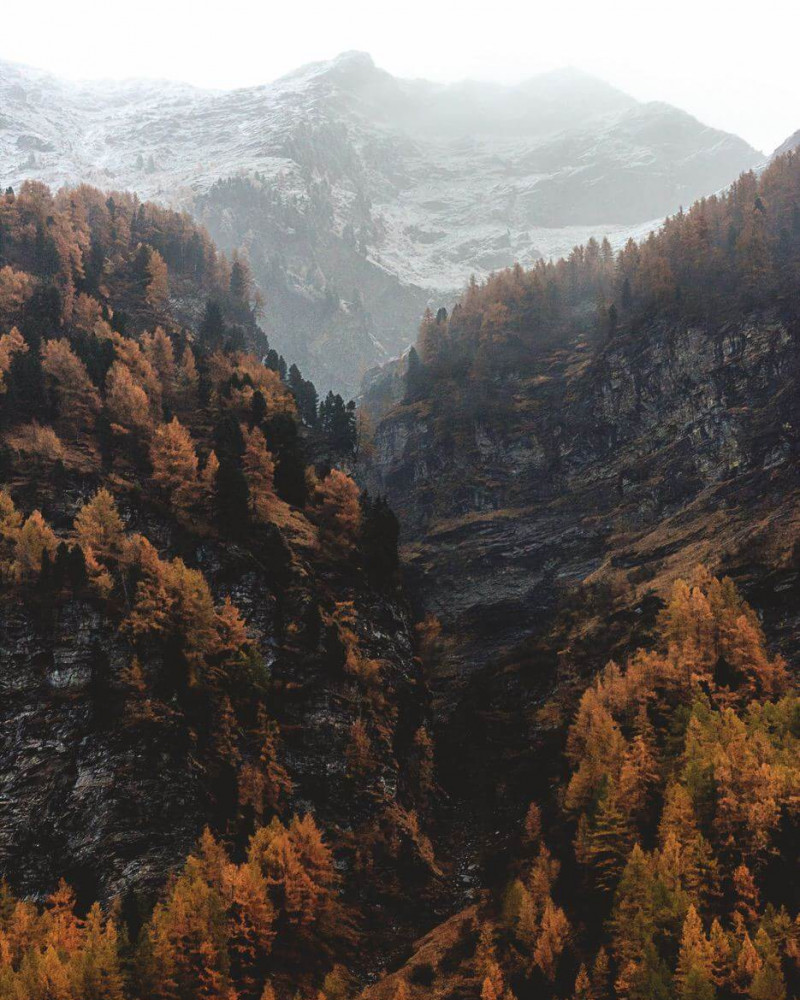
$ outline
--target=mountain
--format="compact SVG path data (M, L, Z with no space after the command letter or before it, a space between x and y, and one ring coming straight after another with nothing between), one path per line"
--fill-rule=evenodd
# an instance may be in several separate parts
M263 342L246 266L225 256L187 215L86 186L53 192L34 180L0 196L0 777L0 996L21 1000L427 1000L652 1000L781 1000L800 988L800 808L800 564L798 560L798 333L800 329L800 156L790 153L670 219L639 245L590 241L561 260L514 267L470 284L453 310L426 314L415 347L370 385L371 435L339 398L309 407L307 380L244 349Z
M364 992L370 1000L389 1000L418 985L437 995L635 998L741 995L731 965L759 956L745 978L753 995L788 996L796 989L797 891L791 888L800 828L788 795L755 792L750 812L739 810L761 760L780 788L785 749L796 752L797 667L800 650L800 562L798 558L800 155L789 153L667 222L646 240L617 254L592 242L558 262L511 269L469 287L451 313L425 317L415 349L370 382L364 401L376 426L360 474L370 489L385 492L399 517L405 580L414 602L432 697L439 777L461 804L463 822L481 848L483 883L494 888L422 936L403 966ZM776 927L793 927L787 947Z
M800 129L786 139L772 154L773 158L780 156L797 148L800 144Z
M581 592L661 593L692 559L726 571L745 564L754 573L755 551L765 549L786 568L792 563L797 450L796 270L800 207L797 157L783 155L757 179L749 174L725 196L708 199L667 222L657 235L617 256L595 243L554 264L511 270L470 288L450 315L428 316L413 355L371 380L363 404L375 425L365 479L371 489L387 494L402 523L406 572L421 614L435 615L452 643L442 690L504 654L559 610L566 594Z
M73 946L83 940L83 918L94 901L112 904L132 935L209 826L239 861L255 831L267 831L303 884L289 916L262 879L255 891L242 868L236 904L257 909L262 946L272 938L268 919L291 924L282 958L274 951L274 975L299 983L329 969L331 949L349 953L353 967L376 962L370 938L409 940L409 915L399 884L416 886L415 921L448 896L425 831L435 808L430 792L427 700L396 567L396 523L384 504L364 498L346 473L331 468L337 445L315 421L306 425L288 384L232 341L260 339L249 309L226 296L229 266L202 231L181 214L87 187L55 194L36 181L0 198L0 680L0 865L3 877L0 935L26 948L13 926L36 915L33 902L12 902L9 887L28 900L56 896L74 932ZM88 961L98 976L119 986L119 969L107 952ZM74 995L110 998L84 968ZM356 922L365 957L351 957ZM3 991L16 973L0 958ZM203 310L209 298L223 304L216 317Z
M105 188L126 189L192 213L225 250L244 246L267 304L264 323L273 346L299 363L318 385L355 392L365 370L405 349L426 305L450 305L472 272L480 278L499 268L565 252L591 235L608 235L616 246L670 212L727 184L762 158L740 139L707 127L673 106L642 102L574 69L548 73L514 87L471 82L449 85L395 78L375 66L367 54L354 52L298 70L268 85L220 93L165 82L68 83L23 66L0 64L0 181L5 187L35 176L54 186L85 181Z

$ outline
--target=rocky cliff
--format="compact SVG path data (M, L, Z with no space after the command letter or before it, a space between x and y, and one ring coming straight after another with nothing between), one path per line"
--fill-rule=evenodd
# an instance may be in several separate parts
M669 221L660 236L613 259L596 246L550 268L510 272L467 294L450 318L428 320L418 346L424 360L403 376L391 368L383 380L375 376L365 398L376 422L372 458L363 473L373 489L384 490L400 515L408 577L420 611L438 616L455 645L449 660L454 674L478 669L545 622L567 593L586 586L637 595L660 592L692 562L707 561L717 569L744 563L789 566L796 536L798 323L794 299L794 244L787 225L797 214L797 159L779 158L760 180L746 178L727 198L699 204L690 214ZM754 224L763 228L763 288L747 280L751 252L742 240L723 251L688 247L697 226L735 233ZM697 252L695 271L680 269ZM407 387L399 400L398 379Z
M474 665L533 629L563 589L582 583L627 579L643 587L674 576L691 556L716 562L732 557L770 510L775 515L774 544L790 545L796 480L798 382L797 328L770 317L758 316L724 330L655 324L594 353L587 345L572 345L541 355L525 374L505 374L489 381L479 412L456 427L447 425L448 407L435 399L395 408L378 425L375 435L375 487L385 490L401 517L405 538L404 556L422 607L440 616L461 638L469 637L469 661Z

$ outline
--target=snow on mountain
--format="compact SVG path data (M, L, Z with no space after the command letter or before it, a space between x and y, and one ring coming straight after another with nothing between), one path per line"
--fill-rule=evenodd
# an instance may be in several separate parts
M265 86L216 93L162 80L71 83L27 67L0 62L0 181L5 187L35 177L55 186L85 181L107 188L126 188L196 214L225 248L245 245L268 304L267 330L275 345L303 366L321 386L353 391L364 369L402 350L412 338L424 305L448 304L473 272L479 277L504 266L566 252L577 242L606 234L616 245L681 206L725 185L762 157L741 139L707 127L676 108L657 103L643 104L601 81L572 69L543 74L517 86L470 82L452 85L393 78L363 53L350 52L327 62L308 65Z
M800 130L797 130L782 143L773 153L771 159L796 149L800 147Z

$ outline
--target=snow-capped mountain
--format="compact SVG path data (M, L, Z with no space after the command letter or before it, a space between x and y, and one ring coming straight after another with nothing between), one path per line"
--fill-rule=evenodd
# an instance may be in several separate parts
M5 187L35 177L55 186L86 181L111 189L127 188L195 214L224 248L245 245L267 302L266 326L274 345L300 364L319 385L353 392L364 369L400 351L413 337L423 307L447 303L473 272L479 276L517 261L527 265L542 255L560 254L592 235L608 235L616 244L699 196L719 189L763 157L739 138L707 127L673 106L641 103L599 80L571 69L545 74L514 87L468 82L452 86L398 79L377 68L366 53L346 53L331 61L310 65L265 86L218 93L163 81L69 83L28 67L0 63L0 181Z

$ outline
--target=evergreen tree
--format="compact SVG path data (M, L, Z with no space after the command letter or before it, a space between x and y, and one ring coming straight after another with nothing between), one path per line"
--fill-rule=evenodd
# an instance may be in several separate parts
M399 535L399 523L385 498L377 496L373 501L365 491L361 498L363 520L362 525L362 546L366 567L371 579L380 585L385 586L395 578L399 565L398 549Z
M270 419L265 427L267 446L275 461L274 487L279 497L289 504L300 508L304 507L307 499L306 462L303 444L295 420L287 414L277 414Z
M202 344L209 350L219 349L224 345L227 331L219 303L210 299L206 304L204 316L198 331Z
M215 474L214 515L217 523L222 529L234 534L244 529L249 521L249 490L243 466L245 444L241 429L234 417L226 415L217 426L215 436L215 454L219 464Z
M405 376L405 391L404 402L412 403L425 396L427 379L424 366L415 347L413 345L409 350L407 358L407 366Z

